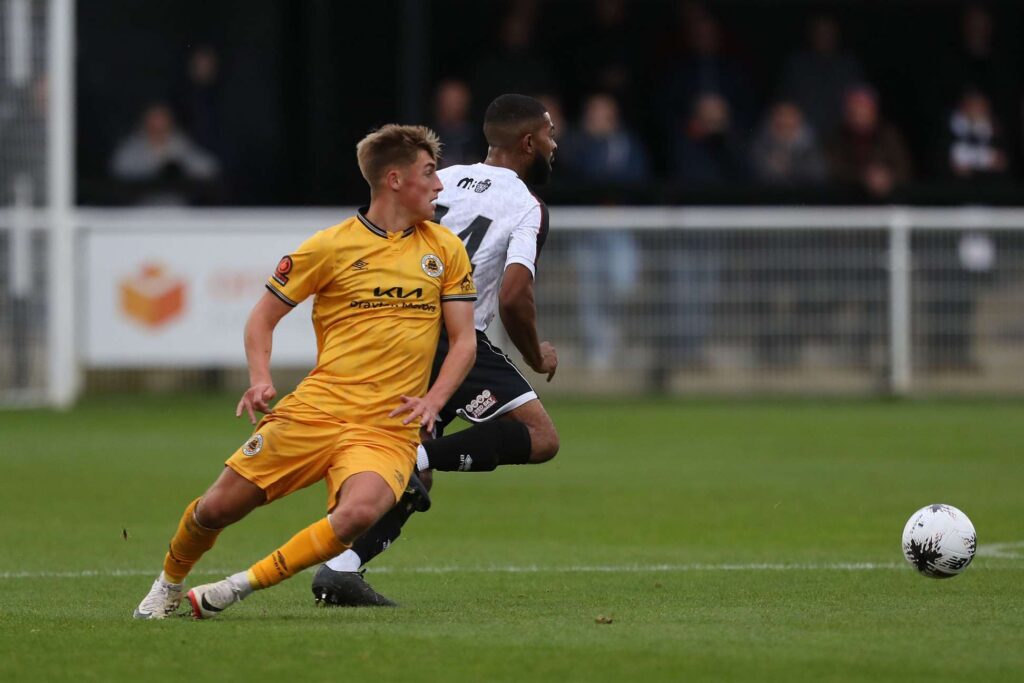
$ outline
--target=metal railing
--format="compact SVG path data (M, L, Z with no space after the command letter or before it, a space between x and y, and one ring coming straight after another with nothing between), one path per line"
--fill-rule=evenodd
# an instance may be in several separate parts
M555 343L562 359L558 379L546 391L629 393L653 391L699 394L1024 393L1024 209L829 208L551 208L552 229L539 263L537 287L540 332ZM81 377L103 376L103 387L119 387L119 374L161 374L160 387L186 387L210 381L211 371L241 367L240 324L277 259L312 232L351 215L351 208L320 209L80 210L70 213L72 265L53 276L49 241L41 231L52 227L53 211L25 209L0 211L0 248L8 252L16 228L37 236L30 241L36 281L66 280L58 288L74 293L54 321L41 303L21 311L34 333L32 348L60 349L51 336L58 329L73 356L48 365L72 367L68 385L81 388ZM180 310L155 322L126 319L117 304L127 281L155 268L192 287ZM275 346L275 366L307 369L314 358L304 313ZM9 325L0 335L0 377L16 377L18 356L13 342L20 338ZM11 268L0 283L0 318L12 323L11 304ZM19 394L9 378L3 390L9 403ZM500 323L493 324L491 335L502 344Z

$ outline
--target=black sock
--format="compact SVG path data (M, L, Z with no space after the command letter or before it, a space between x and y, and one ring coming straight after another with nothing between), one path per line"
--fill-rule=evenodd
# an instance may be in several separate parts
M499 419L475 425L458 433L422 443L432 469L443 471L493 471L498 465L525 464L529 461L532 444L528 428L520 422Z
M361 563L365 564L388 548L400 535L402 527L415 511L415 505L408 499L410 494L404 494L397 504L379 519L376 524L357 538L351 548L359 557Z

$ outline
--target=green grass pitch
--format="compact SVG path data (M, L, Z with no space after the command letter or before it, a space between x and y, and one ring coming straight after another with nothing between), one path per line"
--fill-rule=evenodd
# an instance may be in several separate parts
M552 401L549 407L562 435L562 451L553 463L482 474L441 473L435 478L434 509L413 519L395 546L370 566L368 577L377 589L403 604L396 610L326 610L313 607L308 572L250 599L209 623L180 618L135 623L130 614L159 569L166 543L184 506L216 477L222 461L250 433L245 422L233 420L234 396L133 397L92 399L69 413L0 412L0 680L155 681L229 680L446 681L1020 681L1024 672L1024 403L1011 401L859 402ZM963 576L941 581L922 578L903 561L899 546L902 527L914 509L944 501L966 510L979 532L980 554ZM225 533L192 578L201 582L243 569L323 513L324 491L319 485L255 513Z

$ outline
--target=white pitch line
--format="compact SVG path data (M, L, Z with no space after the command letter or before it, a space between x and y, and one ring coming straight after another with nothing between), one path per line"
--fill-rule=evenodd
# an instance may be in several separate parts
M371 571L376 574L445 574L468 573L499 573L522 574L557 573L563 574L580 573L665 573L731 571L865 571L901 569L905 566L901 563L802 563L698 564L617 565L542 566L538 565L476 566L376 567ZM0 572L0 580L47 578L85 578L155 576L160 568L143 570L139 569L84 570L76 571L12 571ZM230 574L230 570L204 569L194 573L198 575L217 575Z
M524 565L460 566L384 567L373 566L373 574L438 574L483 573L532 574L551 573L561 574L584 573L662 573L744 571L884 571L910 568L905 562L876 563L872 562L842 562L838 563L711 563L628 565L584 565L562 566ZM160 571L157 567L148 569L111 569L64 571L0 571L0 580L48 578L81 578L154 576ZM980 548L977 555L1001 559L1024 559L1022 553L1012 549L1024 548L1024 541L1008 543L990 544ZM231 569L204 569L195 571L195 575L230 575ZM992 568L1013 568L1009 567L987 567Z
M1024 541L987 544L983 546L979 546L977 554L981 556L1008 559L1024 559Z
M461 567L456 566L396 568L382 568L374 572L389 573L410 573L433 574L462 573L653 573L697 572L702 571L776 571L799 570L835 570L858 571L900 568L899 563L834 563L814 564L758 563L742 564L738 563L710 564L695 563L691 564L617 565L586 565L555 567L535 565L511 566Z

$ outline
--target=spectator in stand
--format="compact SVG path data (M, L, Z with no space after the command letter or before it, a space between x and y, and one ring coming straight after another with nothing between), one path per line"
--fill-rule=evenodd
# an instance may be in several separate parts
M790 187L822 184L826 177L826 165L814 132L807 124L799 107L792 102L782 101L772 107L769 114L752 146L751 155L753 172L757 179L766 185Z
M998 120L1008 120L1018 112L1020 89L1020 80L1009 55L1000 53L995 42L995 22L990 10L980 4L971 4L965 8L962 20L962 46L944 79L950 89L944 101L948 102L954 97L959 97L965 89L970 88L981 91L989 100Z
M962 42L958 59L960 67L954 76L957 81L975 83L981 86L994 86L998 77L996 73L994 38L994 22L990 11L982 5L973 3L965 7L961 20L961 34Z
M647 153L635 131L623 125L618 101L609 94L599 93L588 97L585 102L579 132L567 139L567 150L562 154L565 164L583 179L608 183L634 184L646 181L650 173Z
M828 157L832 178L837 182L852 186L860 186L872 199L887 200L897 188L909 181L911 174L911 164L908 150L901 134L893 125L881 119L877 94L873 88L865 85L858 85L848 91L844 98L843 124L828 146Z
M751 149L751 163L756 180L767 186L789 189L819 186L826 180L827 170L824 157L813 130L806 122L798 106L788 101L780 101L771 108ZM802 294L808 291L812 279L805 270L797 267L783 269L753 265L748 269L762 284L758 292L747 298L747 304L754 315L753 331L757 362L769 367L782 367L796 362L804 339L798 332L801 328Z
M949 149L943 144L950 140L950 119L947 115L952 103L960 103L967 91L975 91L987 99L992 119L1001 124L998 134L1004 146L1007 164L1015 168L1021 160L1019 147L1021 115L1020 53L1014 41L1015 25L1012 11L999 23L988 7L975 3L965 5L959 16L954 35L948 36L943 50L928 55L916 69L920 76L915 84L917 105L913 113L924 153L933 152L931 160L938 161L933 176L940 178L949 176ZM1002 29L1005 40L997 40Z
M222 84L219 53L210 45L201 45L192 51L188 59L185 77L176 90L173 99L180 116L182 127L196 144L222 160L225 156L221 101Z
M808 47L789 56L784 64L780 92L781 97L797 105L816 134L821 138L831 135L839 125L842 117L844 94L853 86L865 82L863 70L857 58L851 53L841 48L840 26L834 17L822 15L812 18L807 27Z
M640 41L644 33L635 31L637 18L629 15L629 4L624 0L596 0L591 5L589 14L585 16L566 44L571 47L561 62L563 77L567 86L575 86L574 94L593 92L605 92L615 97L621 106L629 106L635 98L636 75L644 71L639 67ZM636 113L627 111L627 116Z
M675 178L683 182L687 188L700 187L720 187L746 177L745 151L731 119L731 109L726 99L715 93L707 93L697 96L692 107L691 113L682 130L677 133L673 141L672 167Z
M848 187L856 187L873 201L891 201L894 193L911 178L910 156L902 136L894 126L881 119L877 94L870 86L858 85L848 91L844 98L843 123L827 147L832 179ZM812 306L804 306L806 311L818 306L838 320L856 320L853 333L844 333L842 338L848 347L851 365L866 369L871 367L872 330L880 329L885 316L883 304L876 298L863 299L863 291L878 291L886 276L877 264L869 264L850 273L851 281L833 293L835 297L823 296Z
M654 291L661 292L665 301L653 301L652 317L656 322L652 335L654 343L650 373L650 388L659 393L671 388L673 373L678 369L696 371L706 368L705 343L712 331L714 311L718 301L722 256L718 235L693 232L677 236L667 243L656 241L650 245L648 271L652 274ZM672 169L674 176L686 188L724 188L747 177L746 154L732 119L729 101L717 92L711 91L696 95L686 122L672 140Z
M443 145L443 156L439 163L441 168L453 165L476 163L483 160L483 146L479 127L471 122L471 111L472 97L468 86L464 81L456 79L445 79L436 87L434 106L434 129L438 134Z
M969 233L931 236L924 248L928 255L917 270L921 304L920 328L924 341L926 366L932 370L975 370L979 367L974 352L977 299L992 281L996 257L996 245L991 236L980 231ZM949 175L961 184L989 183L1006 178L1010 167L1007 144L988 97L978 90L968 89L960 99L947 122L944 164Z
M602 372L613 367L621 342L621 306L635 287L638 268L637 248L633 236L625 230L599 231L580 241L573 253L578 278L580 321L588 367ZM580 129L566 141L564 164L580 179L608 186L618 184L629 185L644 182L649 178L650 172L647 154L637 135L623 124L618 102L608 94L599 93L589 96L584 105ZM605 186L605 203L616 203L615 190Z
M140 127L118 145L110 165L111 173L115 179L136 184L142 190L138 202L150 205L182 205L195 202L203 196L204 184L212 183L219 175L219 165L216 159L177 128L170 109L165 103L154 103L145 110Z
M472 83L472 91L477 102L487 103L503 93L556 92L555 80L549 67L535 41L536 8L532 2L513 6L504 17L499 28L497 52L478 63Z
M967 179L994 178L1004 175L1008 168L1008 155L1000 124L994 118L989 99L980 91L970 90L965 93L948 119L946 154L947 168L952 176Z
M744 127L752 115L752 88L746 73L739 63L724 53L721 28L717 19L699 4L686 4L683 13L684 21L680 23L681 37L689 52L668 70L661 96L662 116L666 123L670 138L677 136L680 128L690 124L686 121L699 100L715 94L724 104L724 110L740 129Z

